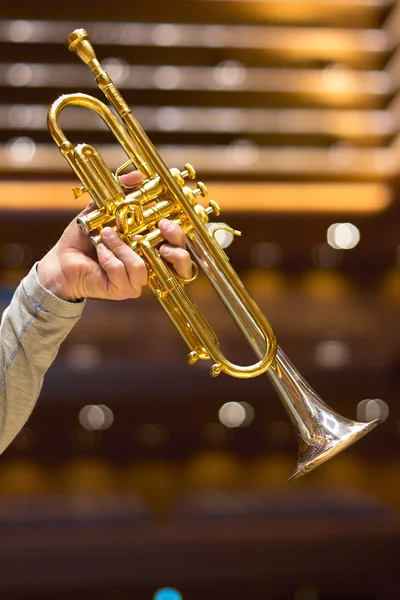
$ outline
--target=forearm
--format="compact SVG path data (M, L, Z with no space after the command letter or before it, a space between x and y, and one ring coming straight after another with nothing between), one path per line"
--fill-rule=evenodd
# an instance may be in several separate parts
M45 374L57 355L60 345L80 317L84 303L72 303L61 300L39 285L35 266L17 289L10 305L4 313L0 329L0 453L6 448L26 422L35 404L40 392Z

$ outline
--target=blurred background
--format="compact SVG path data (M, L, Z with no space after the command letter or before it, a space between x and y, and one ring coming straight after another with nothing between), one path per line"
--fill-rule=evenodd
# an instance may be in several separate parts
M297 462L295 433L266 375L250 380L210 379L207 364L186 365L187 349L152 295L147 290L139 300L122 302L88 301L83 318L66 341L47 376L37 407L25 428L0 458L0 593L2 598L63 598L110 600L181 600L260 599L277 600L394 599L399 597L398 558L400 550L400 418L398 404L400 349L400 142L400 2L383 0L201 0L95 3L20 0L0 7L0 312L7 306L19 281L55 242L86 199L73 200L70 188L78 183L47 132L46 115L49 106L61 93L85 92L102 98L88 69L64 46L64 38L77 26L88 29L99 58L170 168L191 162L222 210L221 219L244 233L227 250L232 263L274 327L281 347L324 400L341 415L360 420L383 419L383 424L354 446L298 481L286 483ZM92 113L71 109L63 113L62 126L70 141L94 144L114 169L124 160L112 136ZM216 296L201 278L189 286L235 360L250 359Z

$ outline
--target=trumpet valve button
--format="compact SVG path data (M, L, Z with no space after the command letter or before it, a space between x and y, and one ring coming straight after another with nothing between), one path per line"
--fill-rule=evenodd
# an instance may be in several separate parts
M182 172L178 170L180 169L175 168L171 168L170 171L173 178L178 185L182 188L184 185L184 171Z
M189 163L186 163L185 166L185 170L181 172L181 174L184 178L188 177L187 178L194 180L196 176L196 173L193 166Z
M200 204L197 204L194 206L194 210L199 217L203 223L207 224L209 219L208 218L208 213L206 209Z
M91 242L93 247L96 248L102 241L100 235L93 235L95 236L91 236L90 239Z
M215 216L219 216L221 211L219 205L214 200L210 200L209 202L209 206L212 210L214 212Z
M85 216L83 216L77 219L77 223L81 231L87 235L89 235L91 230L90 226L90 222L88 220Z
M198 187L193 192L195 196L200 195L205 198L208 194L208 190L206 186L202 182L198 182L197 185Z
M184 186L182 189L182 191L186 198L190 203L193 207L197 205L196 196L195 191L193 190L188 186Z

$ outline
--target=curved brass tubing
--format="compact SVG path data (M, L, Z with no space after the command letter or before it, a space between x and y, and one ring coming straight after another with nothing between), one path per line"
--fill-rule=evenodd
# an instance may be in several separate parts
M225 225L207 228L209 214L219 215L219 207L212 199L206 208L197 202L197 196L207 196L205 185L199 182L194 191L185 184L185 178L194 179L194 168L186 164L183 171L167 167L98 60L85 30L79 28L68 36L67 45L91 70L99 86L115 111L116 115L105 105L95 98L84 94L73 94L60 97L50 108L48 119L49 131L60 150L82 183L82 188L73 190L76 197L87 190L96 203L96 209L79 220L82 230L96 242L102 226L112 226L126 243L145 259L149 274L149 287L189 348L188 364L195 364L199 359L212 360L211 375L215 377L221 372L237 378L254 377L266 372L283 404L295 429L299 443L299 458L298 465L291 479L298 477L314 468L350 445L376 426L377 420L370 423L358 423L340 416L327 406L292 365L277 344L274 332L268 320L252 298L230 264L227 256L214 237L215 231ZM158 247L164 241L157 226L158 220L165 217L173 220L185 230L189 249L195 261L202 269L256 355L258 362L247 366L234 365L221 353L218 337L186 291L184 283L160 257ZM59 118L61 111L72 104L91 109L102 118L127 154L129 160L114 174L94 148L84 143L74 147L65 136L59 124ZM128 163L143 172L144 182L131 191L119 183L118 175Z

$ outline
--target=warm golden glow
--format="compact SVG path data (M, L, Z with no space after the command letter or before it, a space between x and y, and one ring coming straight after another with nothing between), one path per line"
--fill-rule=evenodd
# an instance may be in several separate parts
M392 197L390 189L384 184L262 184L253 183L243 184L223 184L214 183L208 186L210 193L218 202L223 210L238 211L293 212L347 212L368 213L382 211L390 205Z
M301 2L294 0L265 0L262 2L252 2L248 0L235 0L238 5L246 5L246 12L260 19L282 23L298 24L328 22L328 23L337 22L347 19L349 23L354 23L357 19L357 14L363 10L362 19L365 26L373 23L373 9L379 10L379 3L375 7L367 0L304 0ZM369 13L366 9L370 8Z
M387 185L378 183L320 184L238 183L211 182L208 187L211 197L216 200L224 212L286 212L373 213L385 210L392 202L392 193ZM25 182L8 181L0 183L0 210L71 210L79 213L85 206L85 202L90 200L89 195L76 200L72 195L70 182Z

